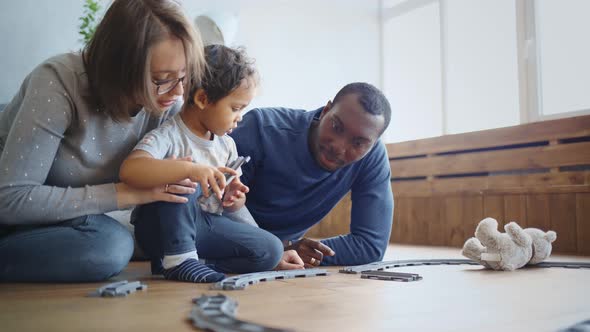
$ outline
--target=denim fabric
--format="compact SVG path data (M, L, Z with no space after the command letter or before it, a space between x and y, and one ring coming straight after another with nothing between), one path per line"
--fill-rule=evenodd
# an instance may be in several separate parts
M4 227L0 237L0 281L35 282L87 282L102 281L118 274L128 263L133 251L133 238L127 229L114 219L105 215L90 215L73 219L49 226L26 226Z
M226 217L203 212L198 205L197 199L202 191L198 189L195 193L185 196L190 200L185 204L158 202L145 205L139 208L134 221L136 238L140 246L152 261L152 272L156 274L161 266L160 261L165 254L171 255L184 253L196 249L200 258L204 258L207 264L212 264L214 269L226 273L246 273L271 270L277 265L283 255L283 246L281 241L271 233L256 227L230 220Z

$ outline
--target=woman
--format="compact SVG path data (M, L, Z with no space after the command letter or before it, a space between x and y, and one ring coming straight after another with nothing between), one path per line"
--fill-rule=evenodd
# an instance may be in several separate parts
M204 66L202 41L175 1L149 0L115 0L98 27L93 38L81 53L58 55L42 63L27 76L17 94L1 115L0 128L0 281L78 282L104 280L119 273L127 264L133 252L133 239L124 227L103 213L155 201L186 202L186 198L175 195L193 193L195 187L188 181L181 184L147 190L133 189L118 181L119 166L142 136L178 111L185 91L190 90L188 83L198 79L192 73L201 73Z

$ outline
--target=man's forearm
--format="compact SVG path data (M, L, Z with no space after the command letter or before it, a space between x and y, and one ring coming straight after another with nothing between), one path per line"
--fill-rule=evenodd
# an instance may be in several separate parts
M371 263L382 259L387 247L387 241L382 238L370 240L362 236L351 234L320 240L321 242L333 249L337 255L330 257L324 257L321 265L358 265Z

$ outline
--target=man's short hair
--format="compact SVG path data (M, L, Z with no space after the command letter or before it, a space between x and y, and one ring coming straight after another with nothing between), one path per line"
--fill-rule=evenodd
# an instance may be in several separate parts
M359 102L366 112L375 115L384 115L384 125L380 135L383 133L390 123L391 115L391 107L387 99L381 91L372 85L364 82L356 82L345 85L334 97L333 103L336 104L343 96L350 94L357 94Z

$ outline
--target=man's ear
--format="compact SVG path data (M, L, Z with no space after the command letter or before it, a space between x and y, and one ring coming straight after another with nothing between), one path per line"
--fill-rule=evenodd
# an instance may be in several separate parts
M204 109L209 103L207 96L204 90L205 89L199 88L196 92L193 97L193 101L197 107L198 106L200 109Z
M320 115L320 119L324 117L332 108L333 106L333 104L331 100L329 100L322 110L321 114Z

